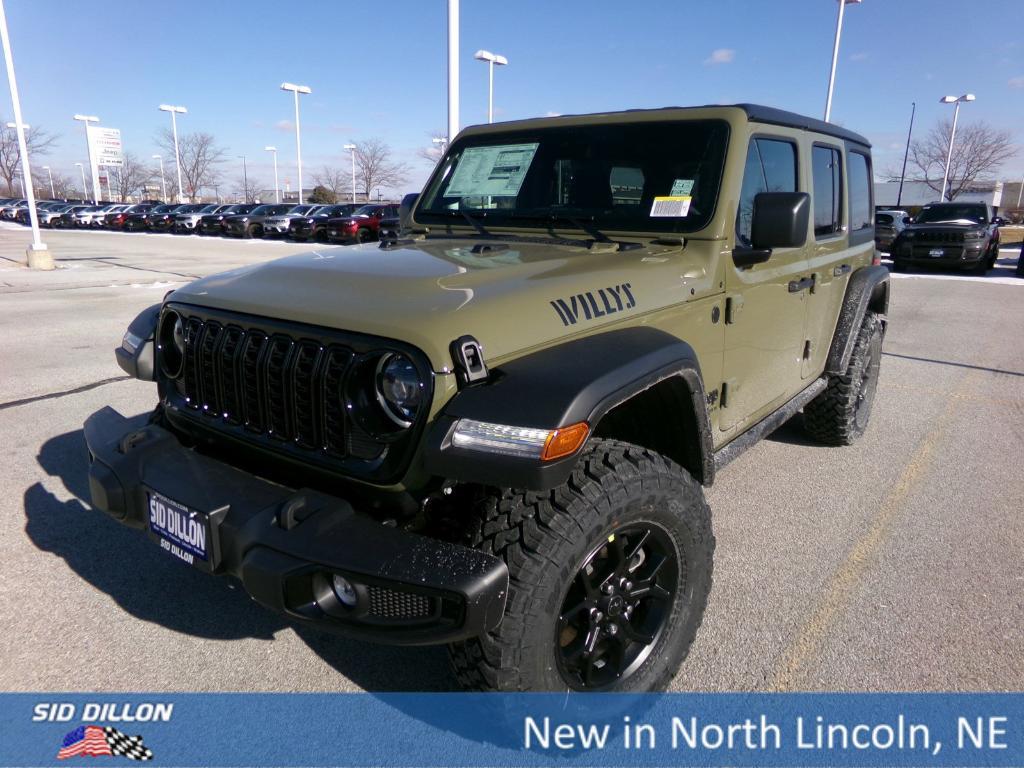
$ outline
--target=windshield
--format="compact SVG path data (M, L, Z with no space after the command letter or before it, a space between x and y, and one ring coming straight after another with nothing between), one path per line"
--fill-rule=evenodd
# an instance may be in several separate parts
M954 205L942 204L944 205L926 206L917 218L916 223L944 223L960 221L967 221L977 223L984 223L987 219L985 205Z
M279 215L287 212L294 206L286 205L260 205L251 211L251 214L256 215Z
M375 205L363 205L353 211L350 215L357 216L369 216L373 214L375 210L377 210L379 206Z
M544 226L556 222L573 224L574 219L612 230L688 232L704 228L712 216L717 199L728 135L728 124L717 120L691 121L552 127L466 138L456 143L431 181L416 218L427 222L465 223L465 213L490 225Z
M894 221L893 216L886 214L876 214L876 223L881 224L892 224Z
M172 210L177 206L171 205L160 205L150 209L149 213L150 212L155 213L165 213Z

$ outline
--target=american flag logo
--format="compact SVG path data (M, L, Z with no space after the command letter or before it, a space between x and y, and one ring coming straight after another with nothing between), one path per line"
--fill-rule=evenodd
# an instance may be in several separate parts
M65 736L61 747L56 757L61 760L75 757L92 756L121 756L134 760L153 760L153 752L144 746L142 736L129 736L114 728L90 725L79 727Z

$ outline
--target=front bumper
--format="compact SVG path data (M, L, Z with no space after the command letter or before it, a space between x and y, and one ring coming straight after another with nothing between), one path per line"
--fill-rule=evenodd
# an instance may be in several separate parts
M975 268L985 257L986 252L985 243L979 242L948 244L909 243L902 242L892 249L891 256L896 263L919 266L928 265L946 268Z
M89 482L92 505L132 528L148 529L149 491L169 497L192 509L210 514L210 572L236 576L253 599L298 623L360 639L407 645L444 643L476 636L496 627L502 618L508 587L508 569L501 560L482 552L389 527L355 510L346 500L306 489L296 491L264 480L183 446L170 431L150 422L147 414L127 419L109 407L92 414L85 423L85 437L90 457ZM349 610L323 590L335 573L355 584L358 602Z

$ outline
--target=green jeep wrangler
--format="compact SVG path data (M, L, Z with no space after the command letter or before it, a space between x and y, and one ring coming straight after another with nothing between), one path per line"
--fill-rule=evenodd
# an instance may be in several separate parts
M889 294L888 272L875 259L870 148L864 137L830 124L764 106L741 105L632 111L531 120L468 128L457 137L396 231L386 232L380 243L321 250L212 276L175 290L132 322L116 355L123 369L158 386L156 411L129 419L106 407L86 420L92 504L125 524L144 530L169 554L210 573L233 575L256 601L303 625L395 645L448 643L458 680L474 689L647 691L668 686L695 639L710 592L715 539L703 489L724 465L799 412L809 434L827 445L848 445L865 431L875 395Z

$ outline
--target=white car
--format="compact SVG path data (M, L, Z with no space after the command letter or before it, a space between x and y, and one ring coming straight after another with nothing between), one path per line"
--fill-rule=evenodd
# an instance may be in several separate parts
M279 214L265 219L263 223L263 232L264 236L273 235L282 236L288 233L289 225L292 219L306 216L315 215L316 211L325 206L317 205L304 205L295 206L285 214Z

